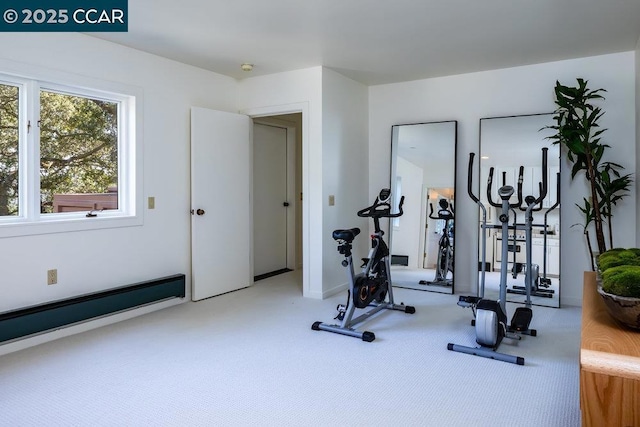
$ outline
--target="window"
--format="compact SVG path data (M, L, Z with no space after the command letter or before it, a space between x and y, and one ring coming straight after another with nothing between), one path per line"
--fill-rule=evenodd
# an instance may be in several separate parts
M40 142L40 212L45 213L113 209L117 209L118 167L118 120L119 102L97 99L45 90L40 90L40 118L38 127Z
M15 216L19 215L19 168L20 164L19 157L19 149L20 145L19 136L20 111L19 106L20 91L19 87L7 84L0 83L0 217Z
M141 204L136 194L140 195L139 168L135 165L140 162L136 140L136 94L113 92L35 80L24 79L7 75L0 75L0 236L27 234L130 225L112 220L137 217ZM77 224L62 230L59 226L42 228L63 222ZM37 231L31 232L24 228L38 223Z

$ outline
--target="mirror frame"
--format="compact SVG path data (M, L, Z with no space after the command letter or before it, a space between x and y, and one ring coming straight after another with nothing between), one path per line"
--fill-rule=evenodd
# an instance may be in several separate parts
M397 150L397 145L394 136L402 126L414 126L436 124L444 124L448 123L453 125L453 133L452 137L453 147L453 151L452 174L453 182L451 186L454 192L453 197L453 203L454 211L457 204L458 197L456 189L457 175L458 141L458 120L442 120L440 121L434 121L396 124L391 126L391 144L390 167L390 187L392 191L393 206L397 206L399 201L396 189L396 171L397 163L393 161ZM453 261L454 270L452 274L451 286L442 287L440 286L431 286L427 287L418 283L414 285L396 284L392 286L449 294L455 294L455 262L456 254L454 242ZM392 255L393 239L393 222L390 220L388 225L389 235L388 241L389 243L390 255ZM454 218L453 228L454 240L455 238L455 220ZM426 207L427 211L426 215L428 218L428 201ZM424 234L424 229L419 231ZM421 201L421 210L422 208L422 199ZM425 240L424 245L428 243Z

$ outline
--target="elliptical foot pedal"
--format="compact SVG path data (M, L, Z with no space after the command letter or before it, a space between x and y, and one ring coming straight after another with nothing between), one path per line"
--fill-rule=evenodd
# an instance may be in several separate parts
M533 315L532 309L525 307L518 307L515 311L513 317L511 321L510 329L514 331L527 331L531 322Z
M458 305L465 308L471 307L477 305L481 298L480 297L472 296L460 296L458 301L457 304Z

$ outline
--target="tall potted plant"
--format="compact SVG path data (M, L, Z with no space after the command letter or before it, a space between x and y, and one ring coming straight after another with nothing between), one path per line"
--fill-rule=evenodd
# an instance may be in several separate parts
M557 125L547 127L556 131L550 138L554 144L561 144L565 146L568 160L573 164L571 174L572 180L581 173L589 185L589 192L582 205L576 204L586 218L583 225L588 249L591 256L592 269L596 270L590 230L592 224L594 230L598 253L604 253L608 249L604 231L606 222L609 239L609 248L613 248L613 236L612 229L613 207L629 193L632 182L631 174L622 174L624 167L619 164L603 160L606 149L611 147L601 141L602 135L607 129L600 127L599 122L605 112L593 102L604 99L604 89L591 90L587 86L589 81L577 78L577 87L565 86L557 81L555 87L556 107L554 119Z

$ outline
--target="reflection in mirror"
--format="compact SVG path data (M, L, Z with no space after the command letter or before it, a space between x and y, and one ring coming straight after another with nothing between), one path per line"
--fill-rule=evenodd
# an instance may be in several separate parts
M437 122L392 126L391 175L391 184L396 206L401 196L405 196L404 215L391 221L389 239L390 245L393 286L446 293L453 293L454 279L454 246L455 178L457 121Z
M481 201L487 209L485 280L485 298L497 299L500 280L500 270L505 265L507 269L507 302L525 302L525 275L530 271L533 276L533 284L531 300L533 304L555 307L560 307L560 215L559 194L560 154L559 147L547 139L554 132L544 127L554 124L552 114L530 115L480 119L480 189ZM526 263L525 202L525 197L531 195L539 197L542 178L541 154L543 146L548 148L547 196L534 208L531 247L532 262L529 270ZM499 227L500 208L489 205L489 195L495 201L500 199L497 192L499 187L510 184L516 190L509 203L518 203L518 178L522 174L522 209L512 209L509 219L510 228L506 243ZM501 250L503 243L508 245L508 260L501 260ZM491 168L494 169L493 184L488 195L488 180ZM483 266L480 259L479 270Z

